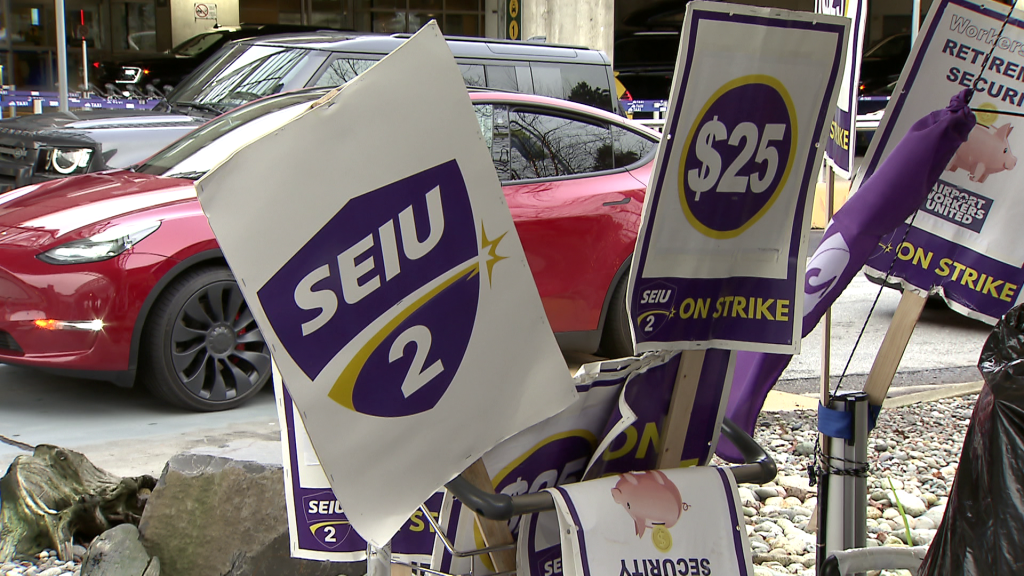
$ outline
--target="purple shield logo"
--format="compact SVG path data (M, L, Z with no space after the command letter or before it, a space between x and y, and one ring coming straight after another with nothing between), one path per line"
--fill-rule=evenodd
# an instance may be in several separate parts
M654 282L642 286L638 285L634 292L636 316L636 331L644 335L644 341L653 335L671 319L677 317L678 311L675 306L677 290L672 286L664 282Z
M331 399L348 408L372 416L395 417L420 413L432 409L448 389L463 360L474 327L480 291L480 251L469 194L457 163L453 160L354 198L350 201L258 291L259 299L282 344L306 375L313 380L356 337L362 342L328 394Z

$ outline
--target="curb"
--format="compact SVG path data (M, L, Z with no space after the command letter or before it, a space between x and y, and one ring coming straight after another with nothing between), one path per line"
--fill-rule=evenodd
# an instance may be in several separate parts
M984 381L947 385L942 386L937 389L895 397L887 398L883 404L883 408L895 408L925 402L974 394L980 392L984 385Z
M929 390L899 395L886 398L883 404L883 408L897 408L925 402L979 393L984 385L984 381L934 386L928 386ZM772 390L766 399L762 412L775 412L801 410L817 410L818 400L817 394L801 395ZM890 389L890 394L900 389Z

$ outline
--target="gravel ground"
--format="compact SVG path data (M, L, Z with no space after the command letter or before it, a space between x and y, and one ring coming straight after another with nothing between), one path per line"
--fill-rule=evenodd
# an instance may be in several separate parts
M890 482L907 515L914 545L930 544L942 517L956 471L964 439L977 396L972 395L883 410L869 438L867 529L869 546L906 546L904 525L894 500ZM812 462L816 431L816 412L809 410L761 414L754 437L776 460L780 471L776 481L762 486L741 484L740 490L755 567L757 576L790 575L813 576L815 535L808 531L808 519L817 502L816 488L809 487L807 468ZM898 571L882 571L882 575L902 573Z
M929 544L941 519L956 470L964 438L977 396L972 395L883 410L869 439L868 460L869 467L867 521L869 546L906 546L904 526L889 486L890 481L907 515L914 544ZM816 489L809 486L807 468L812 461L816 432L816 411L762 413L754 437L776 460L780 472L776 481L762 486L741 484L740 493L757 576L795 575L814 576L815 536L808 532L807 522L817 502ZM74 562L60 562L53 551L44 551L33 562L19 561L0 564L0 576L79 576L81 557L86 550L76 546Z

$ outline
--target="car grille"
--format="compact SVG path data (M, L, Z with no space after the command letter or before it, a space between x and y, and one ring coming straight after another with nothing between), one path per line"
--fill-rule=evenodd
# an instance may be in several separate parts
M23 139L16 136L27 136L31 139L32 133L6 128L0 128L0 194L12 188L30 183L31 178L38 155L38 151L28 138Z
M13 352L22 355L23 351L11 335L4 331L0 331L0 351L4 351Z
M32 138L35 134L31 131L14 129L6 127L0 127L0 135L7 135L28 138Z

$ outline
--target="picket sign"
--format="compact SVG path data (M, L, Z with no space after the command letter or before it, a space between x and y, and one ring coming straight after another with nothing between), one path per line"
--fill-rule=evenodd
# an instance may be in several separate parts
M683 350L661 442L657 468L670 468L706 462L687 439L688 431L701 426L720 426L720 415L693 411L697 396L708 394L709 376L702 373L708 354L727 354L730 367L738 350L791 354L799 352L804 269L812 190L824 152L828 121L835 113L850 31L849 18L707 2L691 2L687 6L664 134L643 208L643 218L632 263L627 295L631 331L637 353L658 349ZM730 377L717 388L723 407L729 396ZM713 455L717 437L702 450ZM749 39L737 45L735 38Z
M1024 86L1015 76L1003 74L1005 67L1019 68L1024 58L1024 21L1007 17L1010 7L967 0L939 0L933 3L864 161L864 179L870 177L905 134L914 120L941 106L953 94L969 86L976 90L970 104L978 121L965 144L961 146L908 227L904 224L882 240L882 249L868 260L868 275L900 284L904 292L863 388L873 406L881 406L929 294L938 293L956 312L991 324L1024 299L1024 253L1019 244L1005 240L1016 233L1024 207L1019 198L1019 166L1015 156L1024 146L1021 118L998 113L1019 111ZM994 67L962 56L974 44L986 56L991 50Z

